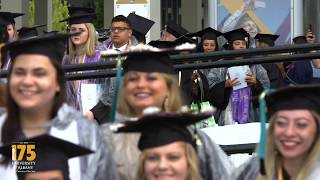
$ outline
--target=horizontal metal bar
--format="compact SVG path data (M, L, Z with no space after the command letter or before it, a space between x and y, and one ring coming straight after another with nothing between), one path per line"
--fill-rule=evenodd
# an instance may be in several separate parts
M194 60L198 61L207 60L216 60L224 58L241 57L248 57L258 55L277 54L282 53L297 52L301 52L301 51L305 52L315 50L320 50L320 43L316 43L312 44L308 44L288 45L284 45L265 48L252 48L248 49L234 50L218 51L206 53L197 53L178 55L173 55L170 57L174 62L179 63L182 61L187 62L193 61Z
M320 58L320 52L315 52L311 53L305 53L301 54L285 55L272 56L256 57L244 59L228 60L223 60L211 62L204 62L185 64L175 65L175 70L199 69L216 68L223 67L227 67L245 65L259 64L270 63L280 62L299 61L304 61L310 59L310 60Z
M261 57L244 59L234 60L224 60L212 62L193 63L187 64L175 65L174 67L176 71L186 70L197 69L205 69L212 68L227 67L245 65L259 64L268 63L281 62L296 61L300 61L310 59L320 58L320 54L319 52L315 52L313 53L300 54L288 55L275 56ZM91 79L109 77L114 77L116 71L114 70L106 70L103 72L94 72L84 73L72 74L71 77L69 73L67 76L67 79L70 80Z
M216 60L224 58L247 57L259 55L282 53L313 50L320 50L320 42L315 44L288 45L278 46L266 48L257 48L251 49L235 50L219 51L207 53L195 53L187 54L171 55L170 58L174 64L179 64L187 62L191 63L197 61L203 61ZM106 69L110 69L115 68L116 62L114 61L110 61L110 59L120 56L124 56L130 53L122 53L124 54L112 55L102 56L100 60L104 62L81 64L64 65L65 70L66 72L81 71L89 70Z
M268 48L263 49L255 49L231 51L226 51L210 53L196 53L185 55L178 55L172 56L172 60L175 61L174 59L179 57L181 59L193 59L187 64L178 64L174 66L177 71L181 70L194 69L202 69L222 67L227 67L243 65L260 64L267 63L280 62L295 61L320 58L320 52L315 52L298 54L286 55L278 55L258 57L254 57L250 58L233 60L225 60L210 62L199 62L199 60L209 60L213 57L219 57L215 55L230 53L234 55L240 52L240 54L244 52L255 52L258 54L262 52L265 53L264 49L270 49ZM83 71L95 70L104 69L103 72L89 72L73 74L67 74L67 79L71 80L88 79L108 77L111 77L115 75L115 71L111 69L115 67L116 61L108 61L110 62L105 62L82 64L64 65L63 67L66 72ZM295 46L300 48L300 50L304 48L316 47L320 44L308 44L304 45ZM7 77L7 73L8 72L4 71L0 73L0 78ZM272 47L279 51L284 49L278 48Z
M220 145L220 146L226 154L230 155L231 154L243 153L247 153L251 154L255 151L257 144L255 143L248 143L250 144L245 144L229 145Z

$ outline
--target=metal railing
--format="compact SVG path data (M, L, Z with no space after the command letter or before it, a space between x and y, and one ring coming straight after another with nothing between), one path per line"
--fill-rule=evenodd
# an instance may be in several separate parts
M170 57L174 64L175 71L194 69L201 69L225 67L269 63L282 62L295 61L320 58L320 52L315 51L320 49L320 43L316 43L314 44L292 45L287 45L267 48L259 49L251 49L227 51L221 51L209 53L197 53L178 55L171 55ZM69 80L91 79L98 78L114 77L116 73L115 67L117 62L108 59L120 56L124 56L128 54L122 54L120 55L104 56L100 57L102 62L86 64L82 64L64 65L63 67L66 73L66 78ZM250 144L226 145L219 145L227 154L244 153L253 153L257 144L254 143ZM0 73L0 78L5 78L8 72L4 71ZM225 60L215 61L219 59L234 59L240 57L247 57L234 60ZM82 71L92 71L94 70L98 70L94 72L81 72ZM292 54L296 52L301 52L297 54ZM75 72L80 72L82 73L73 73ZM316 52L309 52L314 51Z
M192 69L201 69L225 67L244 65L260 64L267 63L282 62L295 61L320 58L320 52L309 52L311 51L320 50L320 43L313 44L287 45L265 48L262 48L238 50L220 51L208 53L196 53L177 55L171 55L170 57L174 64L175 71L178 71ZM109 61L109 59L119 56L125 56L129 53L123 53L125 54L104 56L101 57L101 62L86 64L82 64L64 65L63 68L67 72L66 77L69 80L89 79L111 77L115 76L115 72L116 61ZM0 73L0 78L5 78L8 72L4 71ZM219 59L232 59L245 56L245 58L234 60L225 60L215 61ZM100 71L92 72L72 73L70 72L88 71L92 70L98 70ZM295 52L300 52L300 54L291 54ZM208 61L210 62L203 62Z
M220 145L220 146L225 153L229 155L233 154L242 153L246 153L250 154L254 153L257 146L257 144L255 143L247 143L249 144L244 144L228 145Z

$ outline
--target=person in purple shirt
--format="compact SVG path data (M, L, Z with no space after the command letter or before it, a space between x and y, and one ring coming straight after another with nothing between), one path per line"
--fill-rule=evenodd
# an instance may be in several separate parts
M93 22L96 18L96 14L95 14L93 9L89 8L77 7L68 7L69 13L70 16L66 19L65 19L60 22L66 21L68 22L70 32L74 32L81 31L80 35L69 38L68 45L68 53L64 56L63 63L66 64L72 64L91 63L99 61L101 55L99 50L96 49L97 42L96 31ZM96 80L78 80L67 83L68 103L76 108L82 111L81 90L81 84L96 83Z

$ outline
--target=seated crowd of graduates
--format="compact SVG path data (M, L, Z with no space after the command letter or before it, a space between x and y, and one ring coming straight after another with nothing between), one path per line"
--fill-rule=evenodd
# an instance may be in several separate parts
M120 15L113 18L110 26L111 37L102 42L98 42L96 32L92 23L96 18L94 10L90 8L69 7L69 17L63 21L68 21L69 32L49 32L39 35L35 27L20 28L18 37L15 37L14 18L23 15L9 12L0 12L2 69L8 70L7 78L1 80L4 112L0 115L0 179L24 179L28 180L47 179L98 180L137 179L142 180L165 179L188 180L271 179L292 179L299 180L320 178L320 113L320 86L313 83L313 67L320 67L319 60L308 60L285 64L272 64L240 66L235 69L222 67L210 69L175 72L169 53L190 53L186 49L176 50L172 47L194 41L192 37L201 37L197 52L206 52L219 51L218 37L223 36L227 41L224 49L233 50L249 48L249 35L243 28L223 33L209 27L196 33L190 33L176 24L168 22L160 40L149 42L152 46L167 49L160 51L144 50L134 52L133 47L145 42L145 36L155 22L131 13L128 17ZM200 123L201 128L215 125L240 124L259 121L258 117L267 118L269 123L267 131L263 120L258 156L254 155L244 164L236 168L220 147L195 125ZM100 61L101 53L116 53L127 52L126 58L123 62L121 76L91 80L66 81L63 64L91 63ZM82 115L81 84L101 84L103 91L98 103L86 114ZM26 142L36 144L34 163L27 171L21 162L31 163L28 156L16 160L17 153L11 145ZM265 47L274 46L277 35L257 34L257 47ZM315 42L315 36L310 31L306 37L298 37L295 43ZM206 100L217 108L214 112L212 108L201 109ZM244 73L239 77L233 76L240 72ZM260 112L257 111L258 103L259 96ZM277 90L269 90L270 86ZM190 110L190 105L196 109Z

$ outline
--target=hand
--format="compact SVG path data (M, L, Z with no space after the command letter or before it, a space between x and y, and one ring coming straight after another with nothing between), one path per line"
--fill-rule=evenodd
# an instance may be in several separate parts
M232 79L227 79L225 83L225 87L232 87L239 84L239 82L237 78L234 79L230 80Z
M194 81L199 77L198 74L199 73L194 73L196 72L192 73L191 78L192 81Z
M247 74L247 75L246 79L245 79L248 84L251 85L256 85L257 82L256 77L255 75L251 74Z
M308 43L315 43L316 38L313 32L309 31L306 35L306 39Z
M87 119L91 121L94 120L94 114L90 111L86 112L84 115Z
M255 6L256 0L245 0L244 3L240 9L241 10L244 12L249 11L254 11L255 10Z

